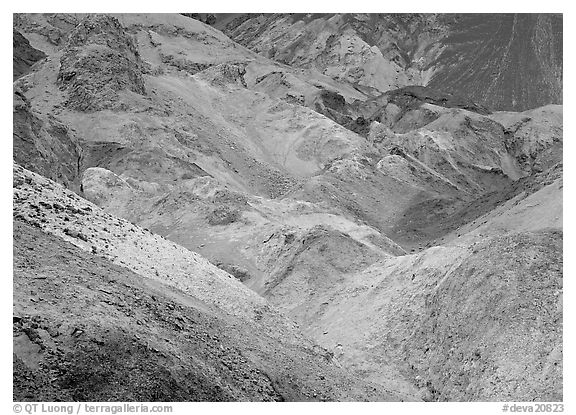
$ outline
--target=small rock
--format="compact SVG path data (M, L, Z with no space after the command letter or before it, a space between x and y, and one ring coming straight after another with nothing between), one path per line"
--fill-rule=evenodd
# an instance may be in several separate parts
M84 334L84 330L78 328L74 328L74 329L71 334L73 336L77 338Z

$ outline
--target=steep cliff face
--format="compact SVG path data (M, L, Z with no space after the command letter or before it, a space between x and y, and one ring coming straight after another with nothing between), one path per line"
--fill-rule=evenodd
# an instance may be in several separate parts
M30 102L20 88L15 88L13 95L13 157L16 162L51 179L56 180L71 188L78 190L80 178L80 160L82 151L77 139L72 131L70 131L67 125L52 117L45 119L34 113Z
M44 58L46 55L42 52L32 47L29 42L21 33L14 29L13 32L13 81L29 71L30 67L36 62Z

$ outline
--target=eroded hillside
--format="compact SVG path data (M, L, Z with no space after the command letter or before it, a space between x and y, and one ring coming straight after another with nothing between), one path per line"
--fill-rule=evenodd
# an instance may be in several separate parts
M552 103L562 104L562 15L543 14L324 14L246 14L223 20L219 27L234 40L264 55L296 67L313 68L326 75L352 83L360 89L374 94L409 85L425 85L463 95L493 109L521 111Z
M447 16L298 15L230 16L213 27L184 15L148 15L16 14L14 53L14 288L15 399L128 400L562 400L562 107L554 97L523 97L508 109L532 107L524 112L501 111L488 100L435 79L460 67L429 68L426 62L443 60L454 46L465 64L471 52L447 43L460 20ZM536 18L538 39L555 34L545 30L556 17ZM120 347L118 356L135 355L121 364L106 358L107 351ZM93 372L81 363L94 358L101 363ZM525 46L511 42L510 51L524 56ZM83 300L67 304L74 295Z
M15 399L22 400L203 400L394 400L415 398L365 383L346 373L331 353L305 338L294 323L279 313L262 298L231 276L196 254L144 229L109 214L59 185L15 165L14 176L14 323Z

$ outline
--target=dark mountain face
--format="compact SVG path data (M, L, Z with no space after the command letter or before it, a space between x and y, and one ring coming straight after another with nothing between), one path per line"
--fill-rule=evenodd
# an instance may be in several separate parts
M39 60L44 58L46 55L42 52L32 47L29 42L21 33L14 29L13 32L13 80L15 80L24 74L27 73L32 65Z
M441 40L445 47L437 59L431 62L428 67L437 68L428 85L440 89L451 90L468 96L473 100L496 110L508 110L521 111L552 103L557 104L562 103L562 37L563 23L561 15L533 14L485 14L449 16L450 35Z
M410 86L390 91L385 94L389 101L406 110L412 109L418 107L423 103L427 103L448 108L459 108L485 115L490 114L489 110L472 102L462 97L440 91L429 87L415 86Z
M491 109L521 111L548 104L562 104L562 16L546 14L346 14L342 15L334 14L263 14L221 18L223 29L230 37L249 48L289 65L316 69L336 79L347 81L358 87L375 88L374 95L408 85L422 85L464 96Z
M53 117L43 120L34 113L30 102L21 90L15 88L13 95L13 160L25 167L38 172L71 188L78 188L79 163L81 151L76 138L67 126Z

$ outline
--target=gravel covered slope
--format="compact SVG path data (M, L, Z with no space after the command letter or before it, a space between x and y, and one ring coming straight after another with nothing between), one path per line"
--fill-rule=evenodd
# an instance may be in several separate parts
M539 231L518 233L486 238L473 245L430 248L420 253L382 261L355 275L350 276L336 288L316 297L307 312L317 320L305 330L325 347L333 350L344 366L372 381L385 384L382 374L397 371L415 387L419 388L423 399L449 401L520 400L554 401L562 400L562 232L556 229L544 229Z
M214 266L200 256L128 222L110 215L60 185L15 165L14 172L15 264L15 321L16 382L15 397L35 401L57 397L84 400L120 399L151 400L383 400L414 399L359 380L346 373L332 355L303 336L296 325L230 275ZM200 332L185 328L198 322L215 337L197 351L194 345ZM156 373L155 367L174 364L175 370L160 371L151 378L147 374ZM143 383L158 386L157 395ZM91 369L87 362L94 360L100 364ZM202 379L213 374L215 379L206 383ZM120 364L108 356L118 354ZM219 337L228 338L220 348ZM135 355L127 361L120 359L124 356ZM97 380L99 389L90 385ZM120 382L124 382L122 389L115 387ZM128 376L134 368L136 375Z

